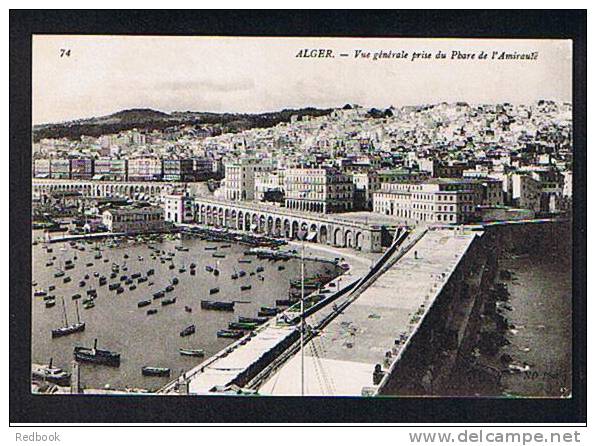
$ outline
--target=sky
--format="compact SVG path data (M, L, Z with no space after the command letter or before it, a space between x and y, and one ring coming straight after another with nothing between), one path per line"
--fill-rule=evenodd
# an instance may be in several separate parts
M342 106L347 103L380 108L395 106L464 101L471 103L528 103L541 99L571 101L572 83L572 56L571 41L563 40L318 38L190 37L138 36L86 36L34 35L33 40L32 80L33 84L33 125L106 115L127 108L150 108L162 111L261 112L312 106L321 108ZM537 60L491 60L492 52L527 53L537 52ZM310 58L296 57L302 49L329 49L334 58ZM407 52L408 58L371 60L378 51ZM476 54L484 50L489 59L451 59L452 51ZM431 54L431 59L410 60L414 52ZM354 58L357 49L370 54L370 58ZM439 50L446 53L447 59L434 58ZM70 50L69 56L61 54L61 49Z

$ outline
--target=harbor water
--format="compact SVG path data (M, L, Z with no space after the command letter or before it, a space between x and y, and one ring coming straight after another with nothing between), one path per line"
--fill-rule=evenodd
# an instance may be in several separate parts
M81 384L86 388L135 388L155 390L183 372L187 371L235 340L216 337L217 330L227 329L229 322L237 321L239 316L256 317L261 306L274 307L276 299L287 299L291 280L300 278L300 259L272 261L243 254L250 247L234 243L205 241L194 237L184 236L179 239L172 237L162 237L150 243L129 238L109 239L98 241L77 241L74 245L64 242L48 244L39 243L33 246L32 330L32 363L47 364L51 357L54 365L70 371L74 347L78 345L92 347L94 339L98 338L98 348L121 353L121 365L117 368L85 363L81 364ZM85 331L53 339L50 330L64 326L62 303L63 296L69 325L76 320L76 300L71 299L74 294L81 294L78 304L80 318L86 325ZM307 277L320 274L337 275L341 270L330 262L306 261L304 270ZM229 312L200 309L200 300L235 301L235 312ZM140 372L143 366L166 367L171 369L171 377L146 377ZM33 297L34 290L47 290L51 284L56 288L47 294L56 295L56 305L47 309L43 297ZM89 289L98 290L94 308L85 309L81 305ZM148 279L144 282L133 281L136 290L119 279L124 275L131 276L136 273ZM204 350L205 358L180 356L179 348ZM171 284L175 276L180 282L160 299L154 299L153 294ZM150 246L172 256L172 260L161 261L159 256L152 258L153 251ZM194 323L197 332L182 338L179 332ZM109 290L109 284L120 282L125 291L120 294ZM68 261L72 261L74 268L65 271L64 277L56 277L55 273L64 268ZM110 279L113 263L121 267L116 278ZM162 307L161 301L175 297L177 302ZM151 305L140 308L136 305L143 300L151 300ZM99 276L107 276L107 285L99 286ZM231 276L243 270L247 275L234 280ZM190 263L196 264L196 275L190 275ZM206 266L219 270L219 275L206 271ZM33 239L42 237L42 231L34 231ZM157 314L147 315L148 309L157 309ZM146 275L150 269L156 270L154 275ZM209 294L215 288L220 289L217 293ZM64 284L65 276L72 279ZM250 284L250 289L240 290ZM46 246L53 251L47 253Z
M571 264L566 256L521 255L511 257L501 262L501 266L513 272L513 279L508 281L510 310L506 310L506 317L511 327L505 334L509 344L503 347L502 352L510 356L523 372L503 375L501 382L504 394L513 396L558 397L571 397L572 345L572 285Z

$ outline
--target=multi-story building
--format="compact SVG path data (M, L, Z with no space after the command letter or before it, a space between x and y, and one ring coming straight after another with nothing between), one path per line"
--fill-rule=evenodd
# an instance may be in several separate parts
M271 166L262 163L254 159L242 159L234 162L230 162L225 165L225 177L223 181L223 195L225 199L233 201L246 200L254 200L255 196L255 174L271 170Z
M541 208L541 186L539 181L526 174L515 173L509 176L510 186L510 192L511 204L519 208L532 210L536 212L539 212Z
M163 179L166 181L174 181L189 182L195 180L194 169L194 163L192 159L163 159Z
M132 181L148 181L161 180L163 177L163 164L161 159L156 157L137 157L128 159L128 179Z
M215 175L214 162L211 158L203 157L198 158L192 158L194 174L196 181L203 181L211 178Z
M573 174L572 170L567 170L563 172L563 188L562 192L564 197L569 198L573 197L572 196L573 182Z
M71 164L69 159L52 159L50 162L50 177L54 179L71 179Z
M487 207L496 207L504 205L503 189L502 180L493 178L479 177L470 182L473 188L476 190L479 195L479 205Z
M97 159L95 162L95 173L94 178L98 180L106 180L125 181L127 178L128 169L127 168L128 164L126 159Z
M71 159L71 179L91 179L94 174L94 159Z
M351 176L345 174L334 168L327 167L325 168L291 168L286 171L285 184L285 204L287 208L305 211L323 213L346 212L354 209L354 186Z
M383 169L376 172L378 177L378 185L385 183L390 183L405 182L423 180L429 178L430 175L429 172L422 170L413 170L405 168L401 169Z
M379 190L381 182L378 172L371 171L367 172L352 173L352 180L354 184L354 210L372 210L373 204L373 193Z
M193 200L187 193L175 193L164 196L164 200L165 220L174 223L189 223L194 221Z
M51 173L51 164L49 159L36 159L34 162L34 178L49 178Z
M161 207L156 206L136 207L124 207L113 209L109 209L103 212L102 217L103 224L112 232L135 233L139 233L161 231L165 228L164 211Z
M352 177L355 187L355 191L354 206L356 210L373 210L373 194L379 190L382 184L389 183L410 182L425 179L429 177L428 172L405 169L381 169L383 170L354 173Z
M98 138L98 142L100 147L99 154L101 156L109 156L111 151L111 148L113 144L112 139L112 135L103 135Z
M380 190L374 194L373 200L374 206L374 212L395 216L409 224L416 223L437 223L460 224L468 223L476 218L476 207L491 202L497 202L499 198L487 195L489 189L492 194L495 188L501 189L500 180L464 180L440 178L413 182L391 183L382 184Z
M470 167L464 163L448 163L435 159L418 159L419 170L429 172L432 177L439 178L455 178L462 177L464 171Z
M283 196L285 191L285 174L283 170L275 172L259 172L255 174L255 201L272 201L267 199L275 196L279 197Z

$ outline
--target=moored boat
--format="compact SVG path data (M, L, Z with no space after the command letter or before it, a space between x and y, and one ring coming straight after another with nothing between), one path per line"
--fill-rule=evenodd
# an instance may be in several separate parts
M274 307L261 307L261 308L258 313L259 318L260 317L268 317L277 315L279 311L279 309Z
M223 302L217 301L201 300L201 308L208 310L229 311L234 311L234 302Z
M71 374L65 371L60 368L52 366L52 358L48 365L32 365L32 380L45 381L61 386L68 386L70 383Z
M64 325L60 327L51 331L52 338L66 336L74 333L81 332L85 330L85 322L81 322L78 309L78 301L75 301L76 307L77 322L70 324L68 323L65 305L64 298L62 298Z
M206 354L205 353L203 349L190 349L180 348L179 351L180 355L185 356L198 357L202 357Z
M222 338L231 338L236 339L240 338L244 336L244 332L239 330L229 330L223 329L217 331L217 337Z
M254 330L259 325L255 323L245 322L230 322L227 327L231 330Z
M172 298L170 298L162 300L161 303L162 306L173 304L176 302L176 297Z
M254 323L260 325L266 322L267 322L268 318L266 317L244 317L240 316L237 320L241 323Z
M97 348L97 339L94 339L94 347L74 346L73 355L76 360L82 362L87 362L104 365L115 367L120 367L120 354L107 350L102 350Z
M196 330L196 326L194 324L185 328L180 332L180 336L183 337L185 337L194 334Z
M142 375L144 376L148 376L169 377L170 375L170 370L169 368L161 367L157 367L145 366L143 367L142 368Z

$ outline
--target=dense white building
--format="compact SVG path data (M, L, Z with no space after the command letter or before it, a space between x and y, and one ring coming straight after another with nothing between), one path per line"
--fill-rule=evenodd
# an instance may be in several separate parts
M419 183L384 183L378 192L374 193L374 212L397 217L409 224L418 223L438 223L459 224L466 223L473 220L475 216L475 191L465 183L455 183L437 179Z
M478 207L498 207L503 205L503 198L502 183L499 179L485 178L465 179L443 178L434 178L410 182L383 183L379 191L373 194L373 208L374 212L395 216L409 223L451 223L456 224L467 223L476 219Z
M332 168L292 168L287 170L285 179L286 189L285 203L287 208L305 211L324 213L344 212L353 210L354 204L354 186L351 176Z
M164 202L165 220L174 223L190 223L194 221L193 200L188 193L172 193L164 196Z
M276 172L263 171L255 173L255 192L254 199L257 201L261 201L265 198L267 193L270 192L277 191L281 193L285 192L285 170L280 170Z
M255 200L255 175L261 172L265 172L271 170L271 166L263 163L255 159L242 159L234 162L230 162L225 165L225 177L223 181L223 197L227 200L234 201Z

